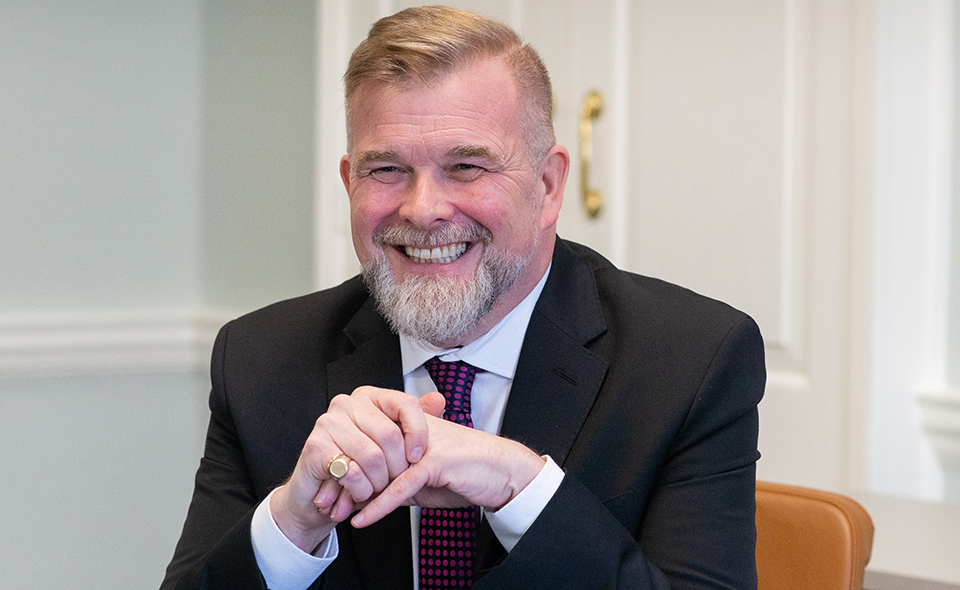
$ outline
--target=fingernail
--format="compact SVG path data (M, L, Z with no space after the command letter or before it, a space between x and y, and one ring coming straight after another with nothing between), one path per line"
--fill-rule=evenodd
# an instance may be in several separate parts
M352 520L352 525L357 528L361 527L365 521L365 517L362 513L358 513Z
M315 503L319 506L328 506L332 503L335 498L331 495L331 490L322 487L315 499Z
M411 462L418 462L422 457L425 450L421 447L417 446L412 449L411 454Z

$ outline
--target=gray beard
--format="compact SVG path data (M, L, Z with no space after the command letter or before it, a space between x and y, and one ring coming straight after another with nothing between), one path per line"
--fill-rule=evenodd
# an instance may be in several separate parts
M476 326L518 279L536 251L536 244L524 255L512 255L490 249L490 232L484 228L462 228L450 227L431 233L395 228L377 234L373 240L384 249L399 243L434 245L464 241L473 241L472 247L483 247L480 265L471 281L458 278L423 275L407 277L403 282L398 282L384 253L363 266L362 275L365 283L377 301L379 310L395 332L436 345L455 342Z

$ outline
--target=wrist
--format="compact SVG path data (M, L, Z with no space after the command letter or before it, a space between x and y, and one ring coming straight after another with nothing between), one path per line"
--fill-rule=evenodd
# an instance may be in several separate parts
M312 554L305 553L288 539L279 528L270 513L269 501L265 500L256 508L251 523L251 540L257 565L266 582L266 588L295 590L309 587L339 555L339 546L335 528Z
M305 553L312 554L328 536L337 524L325 516L310 502L305 510L313 511L308 519L298 518L295 511L289 508L288 486L284 485L276 489L269 499L268 507L270 515L277 526L287 539Z
M516 467L510 471L508 484L509 496L503 503L498 506L489 508L490 510L495 511L499 510L508 504L513 500L539 475L546 463L546 459L538 455L534 452L526 447L517 443L519 454L519 461L515 462Z
M564 471L548 456L543 456L546 464L534 480L528 484L520 494L497 511L487 511L486 516L491 528L503 547L510 552L537 519L557 492L564 478Z

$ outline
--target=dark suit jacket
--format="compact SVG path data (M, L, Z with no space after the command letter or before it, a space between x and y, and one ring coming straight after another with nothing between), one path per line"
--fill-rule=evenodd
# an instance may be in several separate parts
M620 271L588 248L558 240L550 276L537 303L525 337L501 432L552 458L567 472L560 489L508 556L485 525L481 531L476 588L755 588L755 469L758 428L757 408L765 381L762 340L755 322L741 312L673 285ZM189 513L163 588L263 589L250 542L250 521L254 507L293 470L306 437L332 397L365 384L403 390L399 345L358 278L331 290L276 304L226 324L217 338L212 361L211 421ZM401 508L376 525L358 531L340 524L340 555L314 586L332 589L410 588L412 578L409 509Z

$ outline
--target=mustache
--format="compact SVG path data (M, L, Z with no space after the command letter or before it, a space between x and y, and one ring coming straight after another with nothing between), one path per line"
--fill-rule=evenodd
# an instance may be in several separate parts
M375 231L372 237L373 241L378 247L397 246L404 246L435 247L457 242L481 242L488 245L492 240L492 234L489 229L479 224L463 225L448 224L435 229L423 230L407 226L394 226L379 228Z

